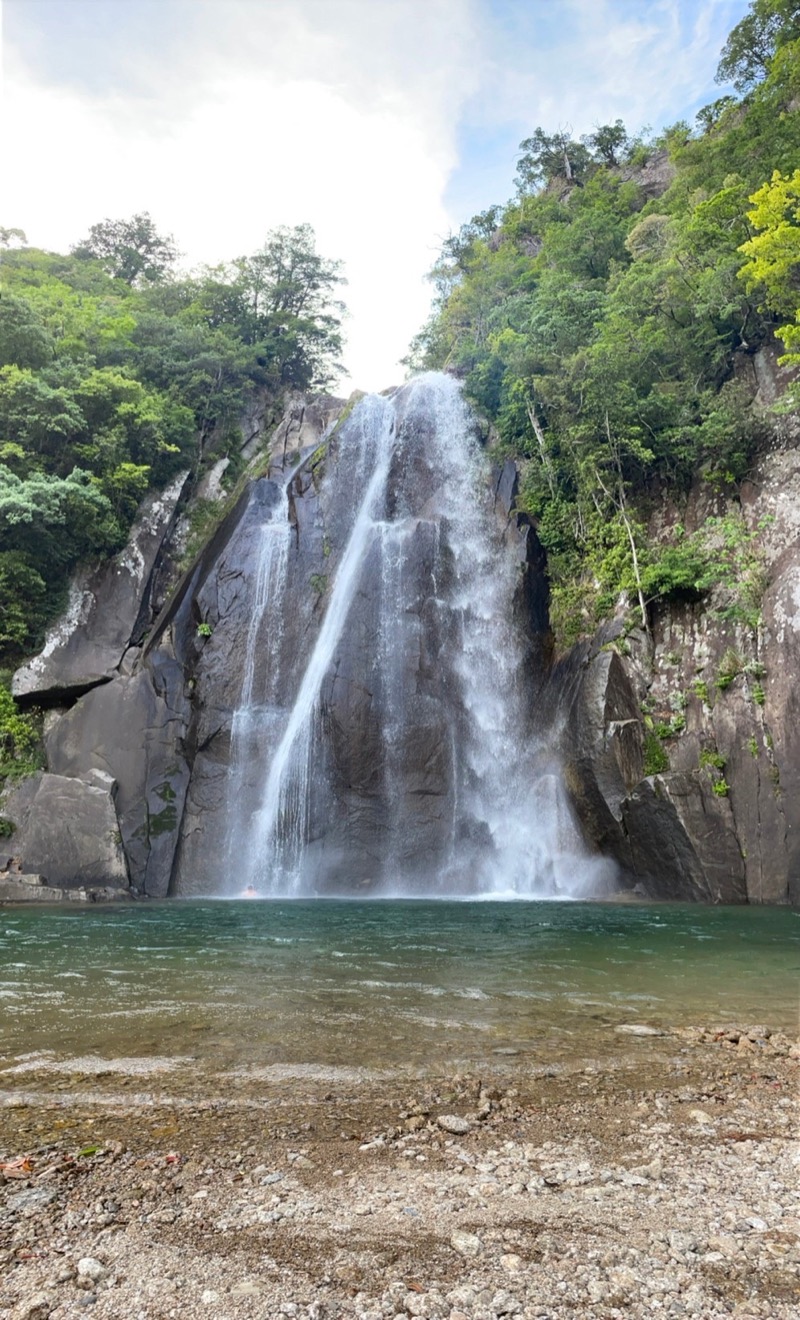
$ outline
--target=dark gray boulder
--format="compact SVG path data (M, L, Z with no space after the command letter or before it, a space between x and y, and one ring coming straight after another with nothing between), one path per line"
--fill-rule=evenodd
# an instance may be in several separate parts
M621 804L622 822L630 852L631 870L641 888L653 897L719 903L741 903L747 901L744 862L735 832L731 807L725 799L714 794L709 783L698 774L670 773L643 780Z
M45 740L49 767L59 775L87 777L89 770L105 771L117 783L116 810L133 886L155 897L167 894L189 775L184 741L190 715L183 672L177 662L163 655L131 677L120 677L87 693L56 724Z
M16 825L8 845L21 871L41 874L53 886L67 888L98 886L127 890L129 886L128 871L114 799L115 784L110 776L98 771L85 780L40 771L4 799L3 814Z

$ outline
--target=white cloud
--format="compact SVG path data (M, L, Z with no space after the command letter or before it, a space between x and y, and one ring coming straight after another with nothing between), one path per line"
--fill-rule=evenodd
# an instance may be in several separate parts
M100 218L149 210L162 230L173 231L189 262L218 261L258 248L271 226L311 221L323 255L344 259L348 280L347 363L355 386L379 389L401 377L397 363L426 314L430 295L423 277L434 256L435 237L451 227L442 198L455 157L454 133L461 99L469 93L469 0L391 0L387 6L352 0L257 3L230 0L224 5L199 3L179 56L138 62L135 52L129 57L126 82L137 94L92 95L73 86L43 84L14 50L6 49L5 116L21 128L5 143L5 223L24 227L31 243L64 250Z
M530 45L510 45L500 28L492 42L496 92L486 109L499 120L521 122L530 130L538 124L551 129L568 125L576 135L591 130L592 125L621 117L634 132L645 124L658 127L686 114L711 83L723 40L746 7L746 0L657 0L632 6L616 0L562 0L550 9L550 22L541 44L536 43L536 25L532 25Z
M60 29L74 37L60 52L56 34L36 27L37 5L13 4L21 47L5 46L5 122L16 130L4 136L4 224L23 227L32 243L64 250L100 219L149 209L161 230L173 232L190 263L221 261L255 249L276 224L313 223L322 255L344 259L348 281L347 363L353 384L377 390L400 378L399 359L427 314L430 292L424 278L441 240L466 214L448 214L444 194L458 167L458 133L471 123L514 143L539 124L587 132L593 124L621 116L632 129L678 117L707 87L728 26L740 16L746 0L660 0L632 5L621 0L547 0L275 0L130 0L124 12L138 21L109 37L116 0L62 0ZM482 191L498 174L498 163L470 158L475 184L459 176L460 210L466 197L478 209L511 194L513 163L509 158L506 192L484 198Z

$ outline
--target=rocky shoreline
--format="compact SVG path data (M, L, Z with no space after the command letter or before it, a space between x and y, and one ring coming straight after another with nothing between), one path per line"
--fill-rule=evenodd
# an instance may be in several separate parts
M533 1070L514 1058L478 1075L380 1077L300 1068L177 1079L149 1061L7 1060L0 1075L0 1311L1 1320L169 1320L264 1320L268 1317L459 1320L519 1316L526 1320L642 1320L646 1317L795 1317L800 1299L800 1188L796 1139L800 1046L765 1027L656 1030L619 1032L622 1053L615 1059Z
M132 890L114 886L88 886L82 885L75 887L51 885L43 875L4 870L0 872L0 907L31 904L70 905L77 903L121 903L140 896Z

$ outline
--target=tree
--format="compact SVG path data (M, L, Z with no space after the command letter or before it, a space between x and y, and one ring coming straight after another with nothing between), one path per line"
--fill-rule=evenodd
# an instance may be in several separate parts
M731 82L739 92L746 92L768 75L775 53L781 46L800 38L800 3L796 0L753 0L750 11L732 30L723 49L716 76L718 83Z
M271 230L263 247L250 256L238 258L231 266L208 270L198 289L198 301L211 327L234 326L244 343L259 347L259 360L272 370L272 378L278 387L287 385L300 389L328 384L340 370L338 359L342 346L341 321L343 305L332 297L335 288L344 282L341 262L324 258L316 252L314 231L309 224Z
M27 239L25 233L22 229L14 227L10 228L0 226L0 247L7 248L17 244L22 245L27 244Z
M522 141L518 147L522 155L518 158L515 182L520 196L536 191L542 186L560 177L571 183L581 179L590 163L590 154L586 146L571 139L568 129L560 129L556 134L548 135L541 127L537 127L531 137Z
M55 344L30 302L5 291L0 299L0 367L13 364L23 368L40 368L53 359Z
M157 283L164 279L178 255L172 236L159 235L148 212L135 214L130 220L117 220L107 219L93 226L85 239L71 249L73 255L81 259L99 261L108 273L132 286L144 283Z
M618 118L613 124L609 124L597 126L592 134L585 136L582 140L584 144L593 149L596 154L607 167L613 168L619 165L619 155L628 146L629 140L627 131L622 120Z
M748 258L738 273L749 289L759 286L765 290L767 306L777 315L795 317L800 306L800 168L788 177L774 170L771 180L750 197L753 207L748 213L749 221L758 232L738 248Z

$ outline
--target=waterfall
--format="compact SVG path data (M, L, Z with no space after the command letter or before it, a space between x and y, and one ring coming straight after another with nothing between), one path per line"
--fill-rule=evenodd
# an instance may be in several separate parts
M437 512L455 563L448 604L458 620L458 641L453 668L460 687L465 714L456 779L457 802L453 818L470 821L472 834L492 844L470 857L457 847L450 868L449 885L464 888L464 863L471 869L469 888L482 895L513 894L520 896L575 895L589 887L593 870L585 856L560 774L553 774L546 751L529 733L525 695L526 652L513 624L513 603L518 567L501 549L497 526L487 502L487 460L475 439L469 413L455 380L433 373L423 378L409 403L409 415L420 423L427 417L435 465L442 478Z
M281 487L279 499L267 511L258 534L258 549L253 597L245 641L243 677L239 703L233 715L231 734L231 756L228 798L230 805L239 804L253 794L249 784L252 766L259 765L276 716L274 703L278 657L282 635L290 533L288 510L287 481ZM229 873L235 868L239 845L239 813L230 809L227 814L227 834L226 861Z
M366 396L334 437L316 498L312 532L330 556L329 529L337 534L330 575L310 574L325 587L310 614L307 602L308 563L301 554L311 532L290 527L288 489L261 529L245 648L240 703L232 718L228 866L236 890L246 883L271 896L342 892L541 896L578 893L591 877L558 770L530 734L527 692L529 655L513 612L519 565L509 553L488 498L488 466L456 381L431 373L387 396ZM294 620L306 600L302 626Z

